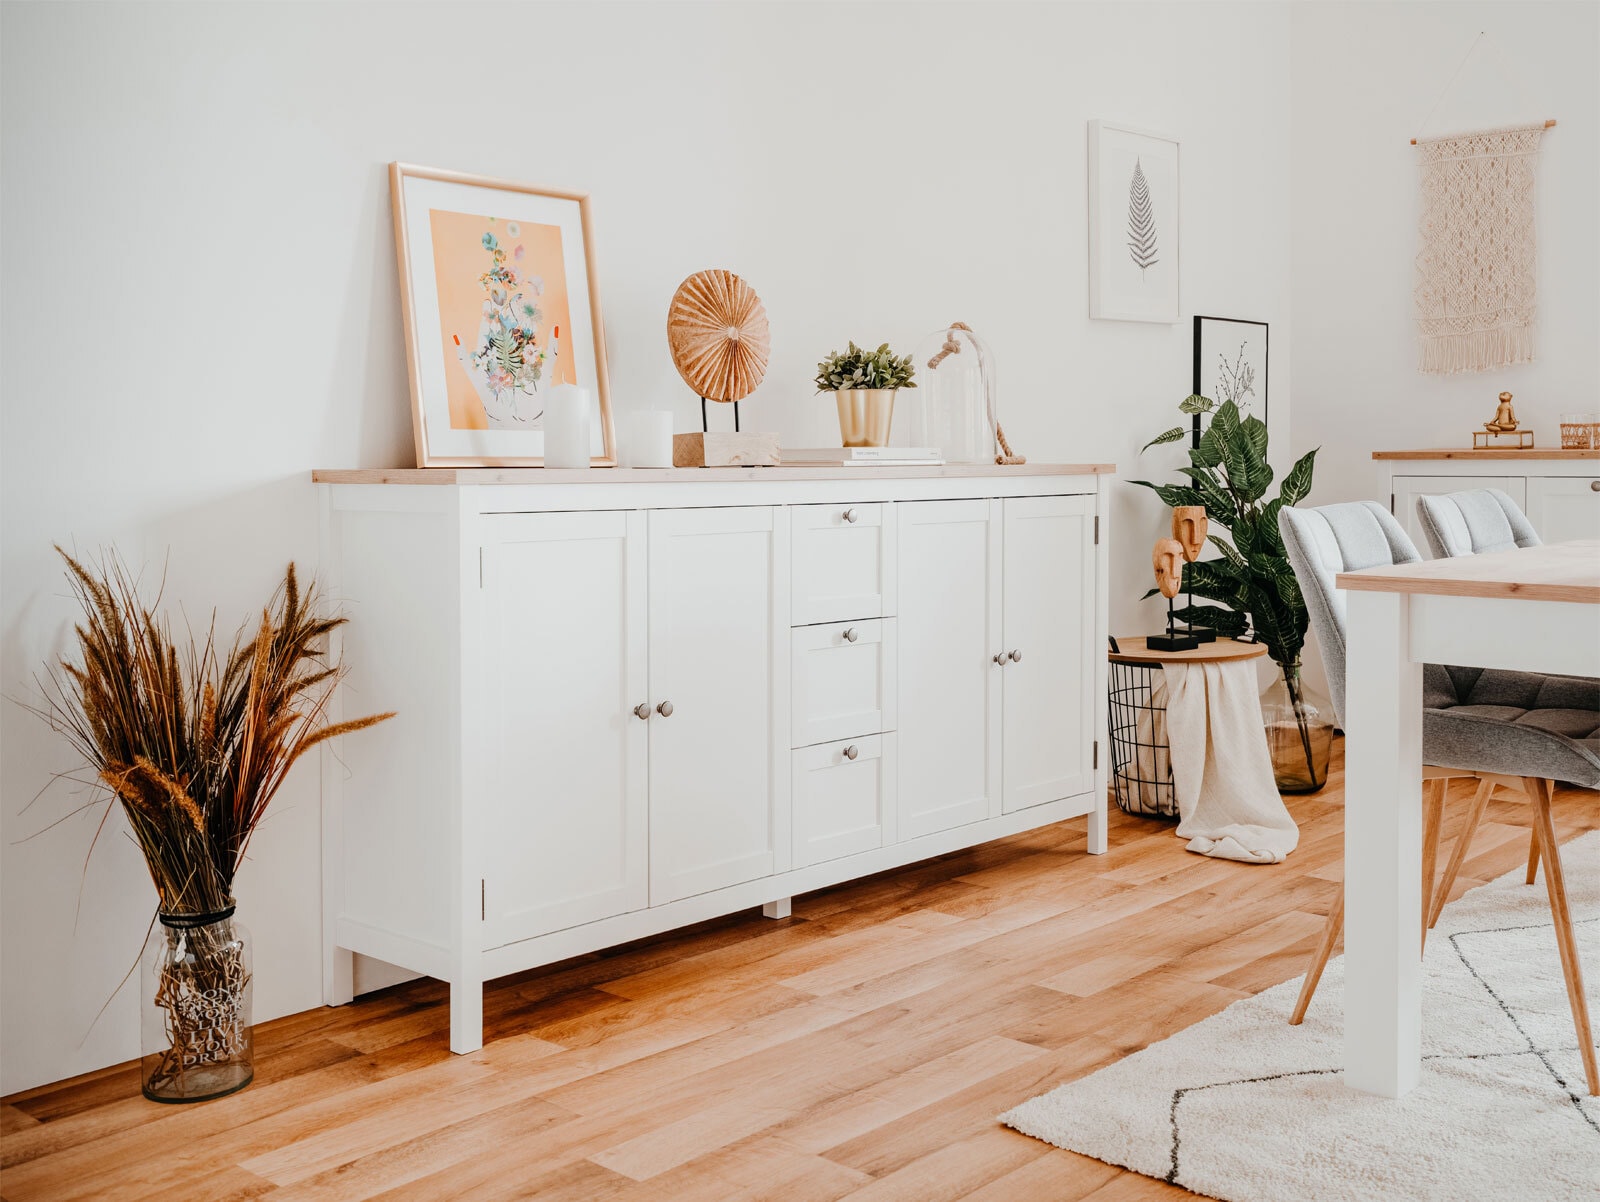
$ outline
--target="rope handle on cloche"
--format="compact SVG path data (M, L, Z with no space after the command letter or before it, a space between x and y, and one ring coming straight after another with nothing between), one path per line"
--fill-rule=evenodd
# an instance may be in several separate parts
M988 405L986 396L986 410L989 423L994 430L996 439L1002 451L995 458L995 462L1000 465L1020 465L1026 463L1026 457L1014 454L1003 431ZM958 328L970 334L974 331L964 322L953 322L947 329L947 335L944 345L927 363L928 370L934 370L944 358L951 354L960 353L961 347L950 332Z

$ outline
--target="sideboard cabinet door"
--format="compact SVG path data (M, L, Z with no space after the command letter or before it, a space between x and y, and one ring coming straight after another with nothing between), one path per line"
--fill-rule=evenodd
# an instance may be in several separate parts
M772 507L653 510L649 515L649 669L652 715L649 721L650 903L656 905L787 870L790 846L788 579L789 571L788 518Z
M1093 637L1094 587L1093 498L1081 496L1009 498L1004 501L1003 641L1009 659L1003 670L1003 810L1009 812L1086 792L1093 787L1092 750L1094 665L1086 657L1100 652Z
M898 536L899 840L910 839L1000 814L1000 719L1002 667L994 661L1001 652L1001 501L991 499L897 502Z
M1528 477L1527 482L1527 516L1543 541L1549 543L1600 538L1600 477Z
M487 948L645 907L647 903L646 812L648 725L631 712L647 699L645 517L636 512L501 514L487 518L483 555L485 680L489 795L481 799L486 858L482 905Z

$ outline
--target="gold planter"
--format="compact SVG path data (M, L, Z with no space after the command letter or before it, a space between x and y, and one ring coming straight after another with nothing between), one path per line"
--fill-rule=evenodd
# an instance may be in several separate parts
M896 389L850 389L835 391L843 447L878 447L888 446Z

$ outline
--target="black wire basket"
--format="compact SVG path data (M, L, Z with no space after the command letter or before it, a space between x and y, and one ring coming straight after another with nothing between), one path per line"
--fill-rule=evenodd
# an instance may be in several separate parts
M1109 657L1108 731L1112 755L1111 772L1115 801L1124 812L1134 815L1175 819L1179 817L1167 737L1165 695L1156 696L1156 684L1164 671L1159 663L1124 661L1114 651Z

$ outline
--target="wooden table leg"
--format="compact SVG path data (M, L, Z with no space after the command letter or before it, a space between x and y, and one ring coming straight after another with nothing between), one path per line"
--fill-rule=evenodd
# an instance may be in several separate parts
M1420 962L1415 924L1422 909L1420 859L1422 850L1421 795L1422 667L1410 659L1410 598L1407 594L1350 590L1346 595L1348 633L1346 725L1345 922L1345 1081L1355 1089L1396 1098L1416 1087L1420 1070Z

